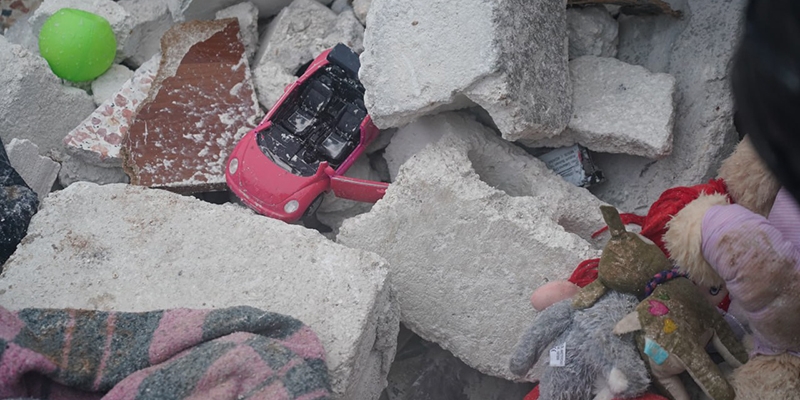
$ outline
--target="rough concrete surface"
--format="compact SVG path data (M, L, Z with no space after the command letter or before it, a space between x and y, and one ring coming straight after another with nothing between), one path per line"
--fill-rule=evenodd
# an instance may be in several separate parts
M376 399L383 388L395 348L399 326L387 279L387 263L375 254L343 247L310 230L259 216L233 205L215 205L163 191L124 185L99 186L87 183L78 183L50 195L30 225L27 238L8 262L0 278L0 305L12 309L28 307L74 307L105 310L142 311L176 307L207 308L247 305L296 317L314 329L325 346L336 399Z
M240 35L248 56L248 60L252 62L255 56L256 51L258 47L258 19L259 15L258 8L250 2L243 2L219 11L215 14L216 19L237 18L240 26Z
M3 69L0 75L0 128L0 136L5 143L13 138L29 140L39 146L40 154L44 155L51 150L62 148L62 139L70 130L76 126L96 108L91 96L82 90L62 85L60 79L55 76L43 59L18 45L11 44L0 34L0 64Z
M61 186L66 187L77 182L90 182L102 185L114 183L129 183L130 180L123 170L121 166L106 166L88 163L83 158L72 156L68 154L59 153L57 158L61 165L61 168L58 175L58 179Z
M39 155L39 148L32 142L28 140L24 140L12 139L6 146L7 154L11 165L23 179L27 184L37 195L40 200L44 198L51 190L55 182L61 167L60 164L47 157Z
M47 19L59 10L63 8L72 8L94 13L103 17L108 21L115 35L117 43L117 53L115 59L116 62L120 62L128 57L125 51L126 47L130 49L132 44L127 43L134 25L134 19L128 11L116 2L112 0L47 0L42 3L31 16L29 20L33 35L37 38L40 30Z
M373 0L368 15L360 77L366 89L365 102L376 124L382 128L402 126L423 115L477 104L487 110L505 139L528 141L551 137L564 131L571 115L571 92L567 62L566 11L562 0L531 1L521 0L468 0L456 2Z
M580 261L598 255L598 250L587 240L595 229L603 226L598 208L601 202L584 189L572 186L522 150L504 141L469 117L454 112L423 119L399 130L386 151L410 155L383 199L376 203L370 212L345 221L337 238L339 243L377 253L389 261L391 280L404 324L425 339L437 343L472 367L488 375L514 379L508 368L509 355L520 335L535 317L529 298L535 288L553 279L566 279Z
M372 0L353 0L352 5L354 12L357 18L362 24L366 25L366 21L368 12L369 11Z
M295 0L276 16L260 40L260 44L253 70L253 75L260 103L269 110L280 97L286 85L296 80L295 74L301 66L312 60L323 51L339 43L343 43L358 53L363 52L363 40L364 28L356 19L353 13L348 11L338 14L314 0Z
M118 4L131 14L133 21L133 27L131 31L129 40L124 50L127 57L126 62L135 67L140 66L159 52L160 48L160 37L176 23L171 10L178 7L181 0L119 0Z
M729 63L742 27L742 15L746 2L741 0L675 0L672 8L683 10L684 16L679 20L667 16L651 17L621 17L618 59L629 63L641 65L654 72L667 72L676 79L676 116L673 134L673 150L670 156L660 161L631 156L599 154L594 159L607 176L607 182L594 188L593 192L606 201L620 207L622 211L644 213L663 191L671 187L693 185L702 183L715 176L720 161L730 154L738 138L733 122L733 106L728 75Z
M92 96L95 104L99 106L113 97L134 74L134 72L125 66L118 64L114 64L101 76L91 82Z
M675 91L675 79L667 73L652 73L643 67L624 63L614 58L583 56L570 61L570 70L573 87L573 115L564 134L535 143L542 147L563 147L578 143L591 150L601 152L630 154L654 159L663 158L671 153L675 113L673 96Z
M569 44L569 58L573 59L587 55L605 57L615 57L617 53L618 37L618 23L603 5L588 7L567 9L567 24Z

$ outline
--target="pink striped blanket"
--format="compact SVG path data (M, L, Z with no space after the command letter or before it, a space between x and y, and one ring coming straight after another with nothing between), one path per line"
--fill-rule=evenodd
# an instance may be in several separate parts
M331 391L323 346L310 328L294 318L249 307L237 307L213 310L176 309L138 313L110 312L64 309L25 309L13 312L0 307L0 399L25 398L64 400L116 399L236 399L307 400L330 399Z

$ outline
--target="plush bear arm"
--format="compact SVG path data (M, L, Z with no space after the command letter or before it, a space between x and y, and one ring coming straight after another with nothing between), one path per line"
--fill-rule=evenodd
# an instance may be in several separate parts
M569 300L564 300L549 307L539 314L534 322L522 336L515 347L510 362L510 371L518 376L525 376L539 358L544 349L560 335L567 330L572 322L572 315L574 311Z
M670 254L670 258L674 261L682 272L688 273L690 278L698 284L710 287L723 285L723 281L706 260L701 252L702 238L702 220L707 211L712 207L718 205L725 205L729 203L725 195L717 194L708 195L703 194L680 210L667 225L668 230L663 237L666 247Z
M751 312L762 310L779 296L787 293L779 289L798 279L797 263L800 259L797 248L789 241L765 218L738 205L711 207L703 219L703 255L725 281L732 298L738 300L745 310Z

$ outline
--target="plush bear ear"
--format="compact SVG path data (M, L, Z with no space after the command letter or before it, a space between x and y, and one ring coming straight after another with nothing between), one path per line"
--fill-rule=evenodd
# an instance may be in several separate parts
M712 206L729 204L727 197L721 194L701 194L698 198L688 204L667 223L667 231L663 237L667 249L671 258L682 272L687 273L692 280L701 285L710 286L722 286L725 282L707 262L702 253L702 235L701 226L704 215Z
M745 137L738 145L733 153L722 163L717 175L724 180L729 194L735 203L739 204L748 209L763 216L767 217L774 203L780 184L757 153L749 138Z

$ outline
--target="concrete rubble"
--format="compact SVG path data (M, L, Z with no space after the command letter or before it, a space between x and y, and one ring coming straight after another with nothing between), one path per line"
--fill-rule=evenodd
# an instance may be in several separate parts
M255 54L258 47L258 8L250 2L244 2L229 7L219 11L215 15L215 19L235 18L239 21L241 38L246 50L248 61L251 62L254 60Z
M88 183L78 183L50 195L30 225L28 237L8 262L0 278L0 305L12 309L28 307L71 307L107 310L141 311L180 307L211 308L245 305L294 316L313 328L324 344L336 399L376 399L385 385L399 326L387 278L387 263L375 254L347 248L331 242L315 232L256 215L233 205L215 205L163 191L124 185L99 186Z
M0 63L3 67L3 71L0 75L0 87L3 91L0 101L0 137L6 143L13 138L30 140L39 147L40 154L44 155L51 150L63 148L61 141L65 135L91 113L96 108L92 98L82 90L64 86L52 72L44 59L19 46L8 42L4 36L0 35Z
M630 154L655 159L663 158L671 153L675 112L674 105L675 79L667 73L652 73L643 67L627 64L614 58L583 56L569 62L573 88L573 114L565 133L536 143L540 147L563 147L578 143L596 152Z
M19 19L24 19L38 7L42 2L42 0L0 0L0 33L13 25Z
M522 400L534 385L529 383L515 383L501 379L484 375L466 365L451 354L435 344L423 340L401 325L397 354L388 377L388 385L380 400L417 400L421 399L440 400Z
M91 82L92 96L96 105L99 106L110 99L119 92L125 83L133 77L134 72L125 66L118 64L113 64L111 68L98 78Z
M148 94L160 63L160 56L156 56L137 69L132 77L122 85L121 89L97 108L94 112L64 137L63 141L67 151L72 155L87 163L101 167L120 168L121 173L122 162L121 149L123 139L126 137L138 109Z
M675 2L685 14L681 19L664 16L632 16L620 18L620 37L618 58L627 63L643 66L653 72L667 72L676 79L676 115L673 133L673 149L670 156L658 161L632 156L598 154L595 160L607 176L607 183L592 190L601 199L618 206L622 211L644 213L665 189L677 186L689 186L702 183L715 176L719 164L732 150L739 137L733 123L733 105L728 76L730 64L743 23L744 0L684 0Z
M353 0L352 5L354 12L357 18L362 24L366 25L366 20L367 16L372 0Z
M569 44L569 60L584 56L615 57L617 53L618 39L618 23L609 13L605 6L600 5L582 8L567 8L567 24Z
M185 193L221 190L225 189L224 164L235 143L248 131L257 125L260 113L252 83L244 46L239 39L239 23L235 18L213 21L193 21L177 25L169 30L162 39L162 56L160 66L147 98L141 104L135 119L123 141L123 167L130 178L132 184L163 188Z
M597 256L606 236L594 240L590 235L605 225L598 208L605 202L641 215L668 188L706 182L737 143L729 78L730 61L742 29L745 0L668 0L668 5L683 14L638 15L618 6L566 6L567 1L483 0L441 1L417 0L0 0L0 134L11 164L34 191L26 189L16 179L0 184L0 212L8 209L10 194L26 190L25 219L36 211L35 192L43 204L16 252L0 268L0 307L72 307L130 311L177 307L216 308L243 304L291 315L310 325L325 344L336 399L395 400L479 400L521 399L532 386L510 373L507 361L517 339L536 316L529 302L532 291L548 281L566 279L581 261ZM351 177L392 182L384 198L373 205L327 196L317 212L317 220L333 229L325 234L257 215L235 201L224 180L226 158L240 137L255 126L313 58L341 41L361 55L360 78L366 89L365 104L382 133L346 173ZM86 10L108 18L119 43L115 66L93 82L74 84L58 79L38 53L37 34L45 20L63 6ZM581 166L589 153L574 144L588 148L605 181L586 190L566 181L531 154L555 154L554 171L568 155ZM15 249L2 239L25 235L18 227L0 236L3 257ZM536 380L547 360L542 358L527 379Z
M133 24L129 39L125 46L124 53L127 57L126 63L135 67L140 66L159 52L160 48L160 39L166 31L176 23L173 10L179 7L180 0L119 0L118 4L126 10L132 16Z
M94 13L103 17L109 22L117 40L117 54L115 60L119 62L127 58L126 48L131 50L132 46L128 41L134 26L134 19L128 11L116 2L112 0L47 0L42 3L31 16L29 20L32 34L34 38L38 38L38 35L45 21L59 10L63 8L72 8ZM38 47L35 49L38 55Z
M32 142L28 140L24 140L12 139L6 146L7 155L12 166L27 184L37 195L40 200L49 194L56 181L61 165L48 157L39 155L39 148Z
M388 261L402 322L421 337L436 343L482 373L507 379L514 378L508 368L509 355L518 338L535 316L529 302L531 291L549 280L567 278L580 261L597 255L597 249L588 239L594 230L603 226L598 208L601 202L585 190L567 183L523 150L500 139L492 132L469 117L454 112L423 119L399 130L386 150L390 168L405 160L383 199L374 205L370 212L345 221L337 238L338 243L378 253Z
M285 86L297 79L295 73L305 64L311 61L321 52L339 43L343 43L359 54L363 51L363 40L364 28L356 19L352 12L345 12L338 14L314 0L295 0L282 10L270 24L261 39L253 73L255 83L260 103L267 109L271 108L283 93Z
M362 66L360 77L366 89L365 102L376 124L381 128L402 126L424 115L450 109L463 108L476 104L488 111L505 140L527 142L551 137L565 130L571 114L571 87L569 82L566 25L566 10L562 1L521 1L471 0L451 2L373 0L365 35L365 51L361 58Z

